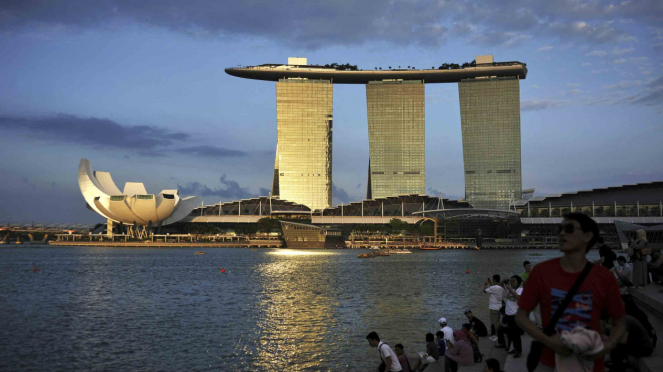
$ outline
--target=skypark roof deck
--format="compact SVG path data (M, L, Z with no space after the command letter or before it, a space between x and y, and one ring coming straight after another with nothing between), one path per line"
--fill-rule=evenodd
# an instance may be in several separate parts
M283 65L271 64L231 68L226 68L225 72L233 76L250 79L272 81L278 81L282 79L295 79L328 80L335 84L367 84L371 81L394 80L420 80L426 83L457 83L465 79L497 77L516 77L520 79L525 79L527 74L526 64L519 62L498 62L456 69L426 69L422 70L408 69L373 70L338 70L330 67L306 65Z

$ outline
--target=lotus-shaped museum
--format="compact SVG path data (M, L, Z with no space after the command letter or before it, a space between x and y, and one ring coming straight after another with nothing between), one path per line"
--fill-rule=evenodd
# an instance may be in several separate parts
M143 183L127 182L122 191L116 186L108 172L92 171L90 161L86 159L81 159L78 175L78 180L81 191L89 207L108 220L128 225L149 226L167 225L177 222L191 213L195 206L196 196L181 198L178 190L163 190L158 195L148 194Z

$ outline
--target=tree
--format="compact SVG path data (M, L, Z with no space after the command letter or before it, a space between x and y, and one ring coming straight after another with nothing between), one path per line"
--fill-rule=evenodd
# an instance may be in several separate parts
M389 223L389 225L388 225L392 232L396 233L400 233L402 230L406 230L408 224L405 222L397 218L392 218Z

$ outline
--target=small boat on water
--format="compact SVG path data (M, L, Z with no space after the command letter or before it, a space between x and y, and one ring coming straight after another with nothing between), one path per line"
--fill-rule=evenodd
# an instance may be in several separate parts
M388 252L391 254L411 254L412 252L408 249L393 249Z
M203 251L197 251L193 254L198 255L204 255L207 253Z
M390 254L390 252L389 251L385 249L385 250L369 252L370 253L363 253L358 255L357 257L360 258L372 258L380 256L389 256Z
M423 245L418 249L423 250L440 250L443 248L440 246L425 246Z

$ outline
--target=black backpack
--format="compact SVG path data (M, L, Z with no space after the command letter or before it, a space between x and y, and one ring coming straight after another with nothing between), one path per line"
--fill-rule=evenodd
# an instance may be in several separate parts
M631 316L639 321L643 326L646 330L653 342L653 346L655 349L657 342L657 335L655 330L649 321L647 314L640 309L631 295L626 294L621 296L624 302L626 314Z

